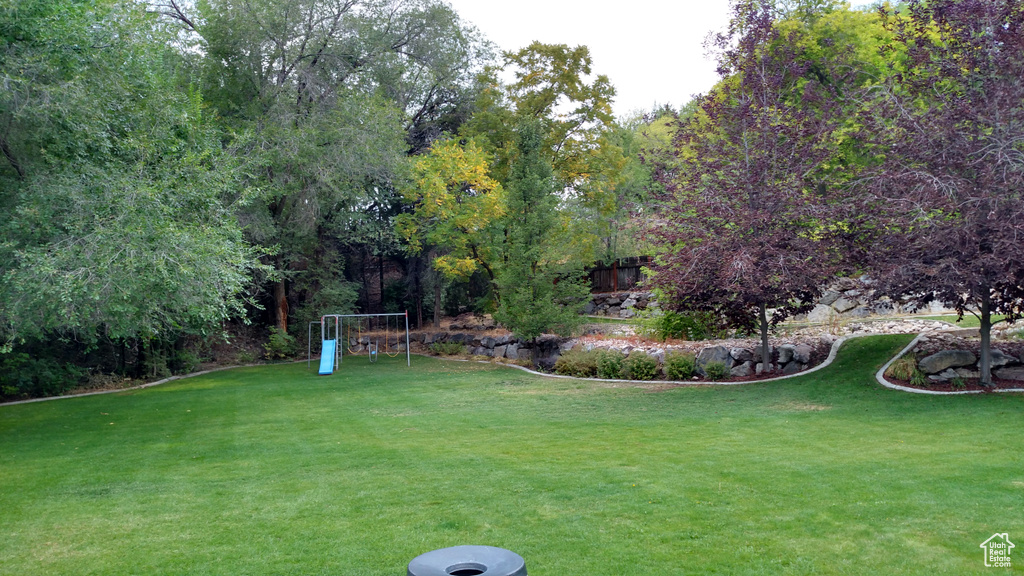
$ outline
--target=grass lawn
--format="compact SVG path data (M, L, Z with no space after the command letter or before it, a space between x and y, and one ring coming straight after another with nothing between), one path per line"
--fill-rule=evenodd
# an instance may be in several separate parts
M961 320L957 323L957 315L952 315L926 316L912 317L918 320L929 320L947 322L959 328L976 328L980 327L980 320L975 316L971 314L965 314ZM992 315L992 322L1000 321L1006 316L1000 315Z
M985 569L980 544L997 531L1024 547L1024 396L1002 394L938 397L900 393L879 387L871 374L911 337L881 336L848 342L834 366L805 378L739 387L698 387L661 391L537 377L508 368L416 357L410 370L399 359L347 360L337 376L319 377L303 363L231 370L134 392L0 408L0 575L402 575L409 560L425 551L460 544L485 544L511 549L525 557L531 576L611 576L665 574L920 574L930 576L1024 572L1024 555L1017 551L1012 569Z

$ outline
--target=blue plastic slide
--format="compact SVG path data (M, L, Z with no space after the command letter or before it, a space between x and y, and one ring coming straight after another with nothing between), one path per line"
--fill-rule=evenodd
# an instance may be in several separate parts
M333 373L334 367L335 356L336 340L324 340L322 343L322 352L319 371L319 375L329 375Z

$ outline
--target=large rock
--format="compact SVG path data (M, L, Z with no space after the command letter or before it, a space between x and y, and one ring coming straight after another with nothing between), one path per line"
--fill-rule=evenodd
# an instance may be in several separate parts
M852 310L857 307L859 303L855 300L844 297L838 299L831 304L831 307L840 313L844 313Z
M749 361L746 361L740 364L739 364L731 369L731 375L734 377L747 377L751 376L754 372L753 366L753 362Z
M715 346L702 349L698 355L696 361L698 368L701 369L709 363L716 362L723 364L727 368L733 367L733 359L728 348L721 346Z
M1013 367L1009 368L1004 368L994 371L994 377L1002 379L1020 381L1024 382L1024 367Z
M744 363L753 360L753 354L750 350L743 348L730 348L730 354L735 361L739 363Z
M493 357L497 358L501 358L505 357L507 345L500 345L494 347L493 352Z
M819 304L826 306L830 305L840 298L841 294L834 290L828 290L822 294L818 301Z
M504 354L506 358L514 360L519 359L519 344L508 344L505 348Z
M919 367L921 371L927 374L937 374L949 368L961 367L973 365L977 360L974 354L965 350L945 350L929 356L923 359L919 363Z
M480 342L482 347L492 349L495 347L496 343L495 339L491 337L483 337Z
M762 362L761 353L761 346L759 345L751 351L753 356L752 360L755 362ZM776 347L769 345L768 355L770 360L775 355Z
M790 344L783 344L778 347L778 364L783 365L789 363L793 358L795 346Z
M998 349L991 349L991 368L994 369L1017 363L1017 359L1013 356L1006 354ZM981 358L978 358L978 366L980 367Z
M836 313L836 312L830 305L818 304L807 315L807 321L814 323L824 323L829 321Z
M801 344L794 347L793 360L802 364L809 364L813 350L812 347L806 344Z
M788 375L795 374L802 370L803 365L796 361L792 361L784 366L783 371L783 375Z
M632 308L636 306L637 302L638 301L631 297L629 298L628 298L621 304L621 308L625 309L626 308Z

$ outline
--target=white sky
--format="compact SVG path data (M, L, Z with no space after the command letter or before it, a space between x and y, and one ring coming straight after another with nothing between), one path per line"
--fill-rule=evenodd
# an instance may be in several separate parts
M604 0L519 0L512 2L493 0L447 0L465 21L475 26L502 50L517 50L536 40L549 44L588 45L593 59L592 73L607 75L618 92L613 108L616 116L622 117L636 110L650 110L654 104L670 104L677 108L690 100L693 95L708 91L718 79L714 62L707 57L703 44L708 32L725 30L729 16L729 0L632 0L627 2Z

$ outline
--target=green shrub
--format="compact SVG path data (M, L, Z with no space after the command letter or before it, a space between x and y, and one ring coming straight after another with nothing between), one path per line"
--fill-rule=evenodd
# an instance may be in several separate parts
M170 360L170 370L176 374L187 374L195 371L200 366L201 362L200 357L190 349L175 350Z
M914 373L912 375L909 382L912 386L923 387L929 387L931 384L931 382L927 376L921 371L915 367Z
M464 344L456 342L435 342L429 345L429 350L433 353L439 355L451 356L456 355L462 355L467 353L467 349Z
M606 350L599 353L598 361L597 374L599 378L612 379L618 379L625 378L623 367L625 357L622 353L617 351Z
M598 366L599 352L595 350L587 351L577 347L563 353L559 357L555 364L554 369L556 374L578 377L595 377L598 373Z
M276 327L270 327L270 334L268 342L264 344L265 356L268 359L285 359L295 355L296 339L285 331L281 331Z
M635 351L628 355L623 362L623 371L625 378L633 380L652 380L657 376L659 369L659 365L657 359L643 352Z
M0 397L7 398L40 397L57 396L85 382L87 371L70 363L64 363L51 358L36 358L24 353L11 353L0 356Z
M714 314L706 312L695 312L683 313L667 310L656 310L643 318L643 331L646 335L663 341L668 339L703 340L725 337L726 334L719 320Z
M884 376L904 381L910 381L917 370L917 360L912 356L903 356L892 363L885 372Z
M692 376L696 368L695 357L691 354L683 352L674 352L666 354L664 369L666 377L670 380L687 380Z
M730 375L730 371L723 362L709 362L703 366L703 370L706 376L709 380L716 381L721 380Z
M958 376L951 381L951 387L956 390L962 390L966 389L967 385L966 381L961 377Z

